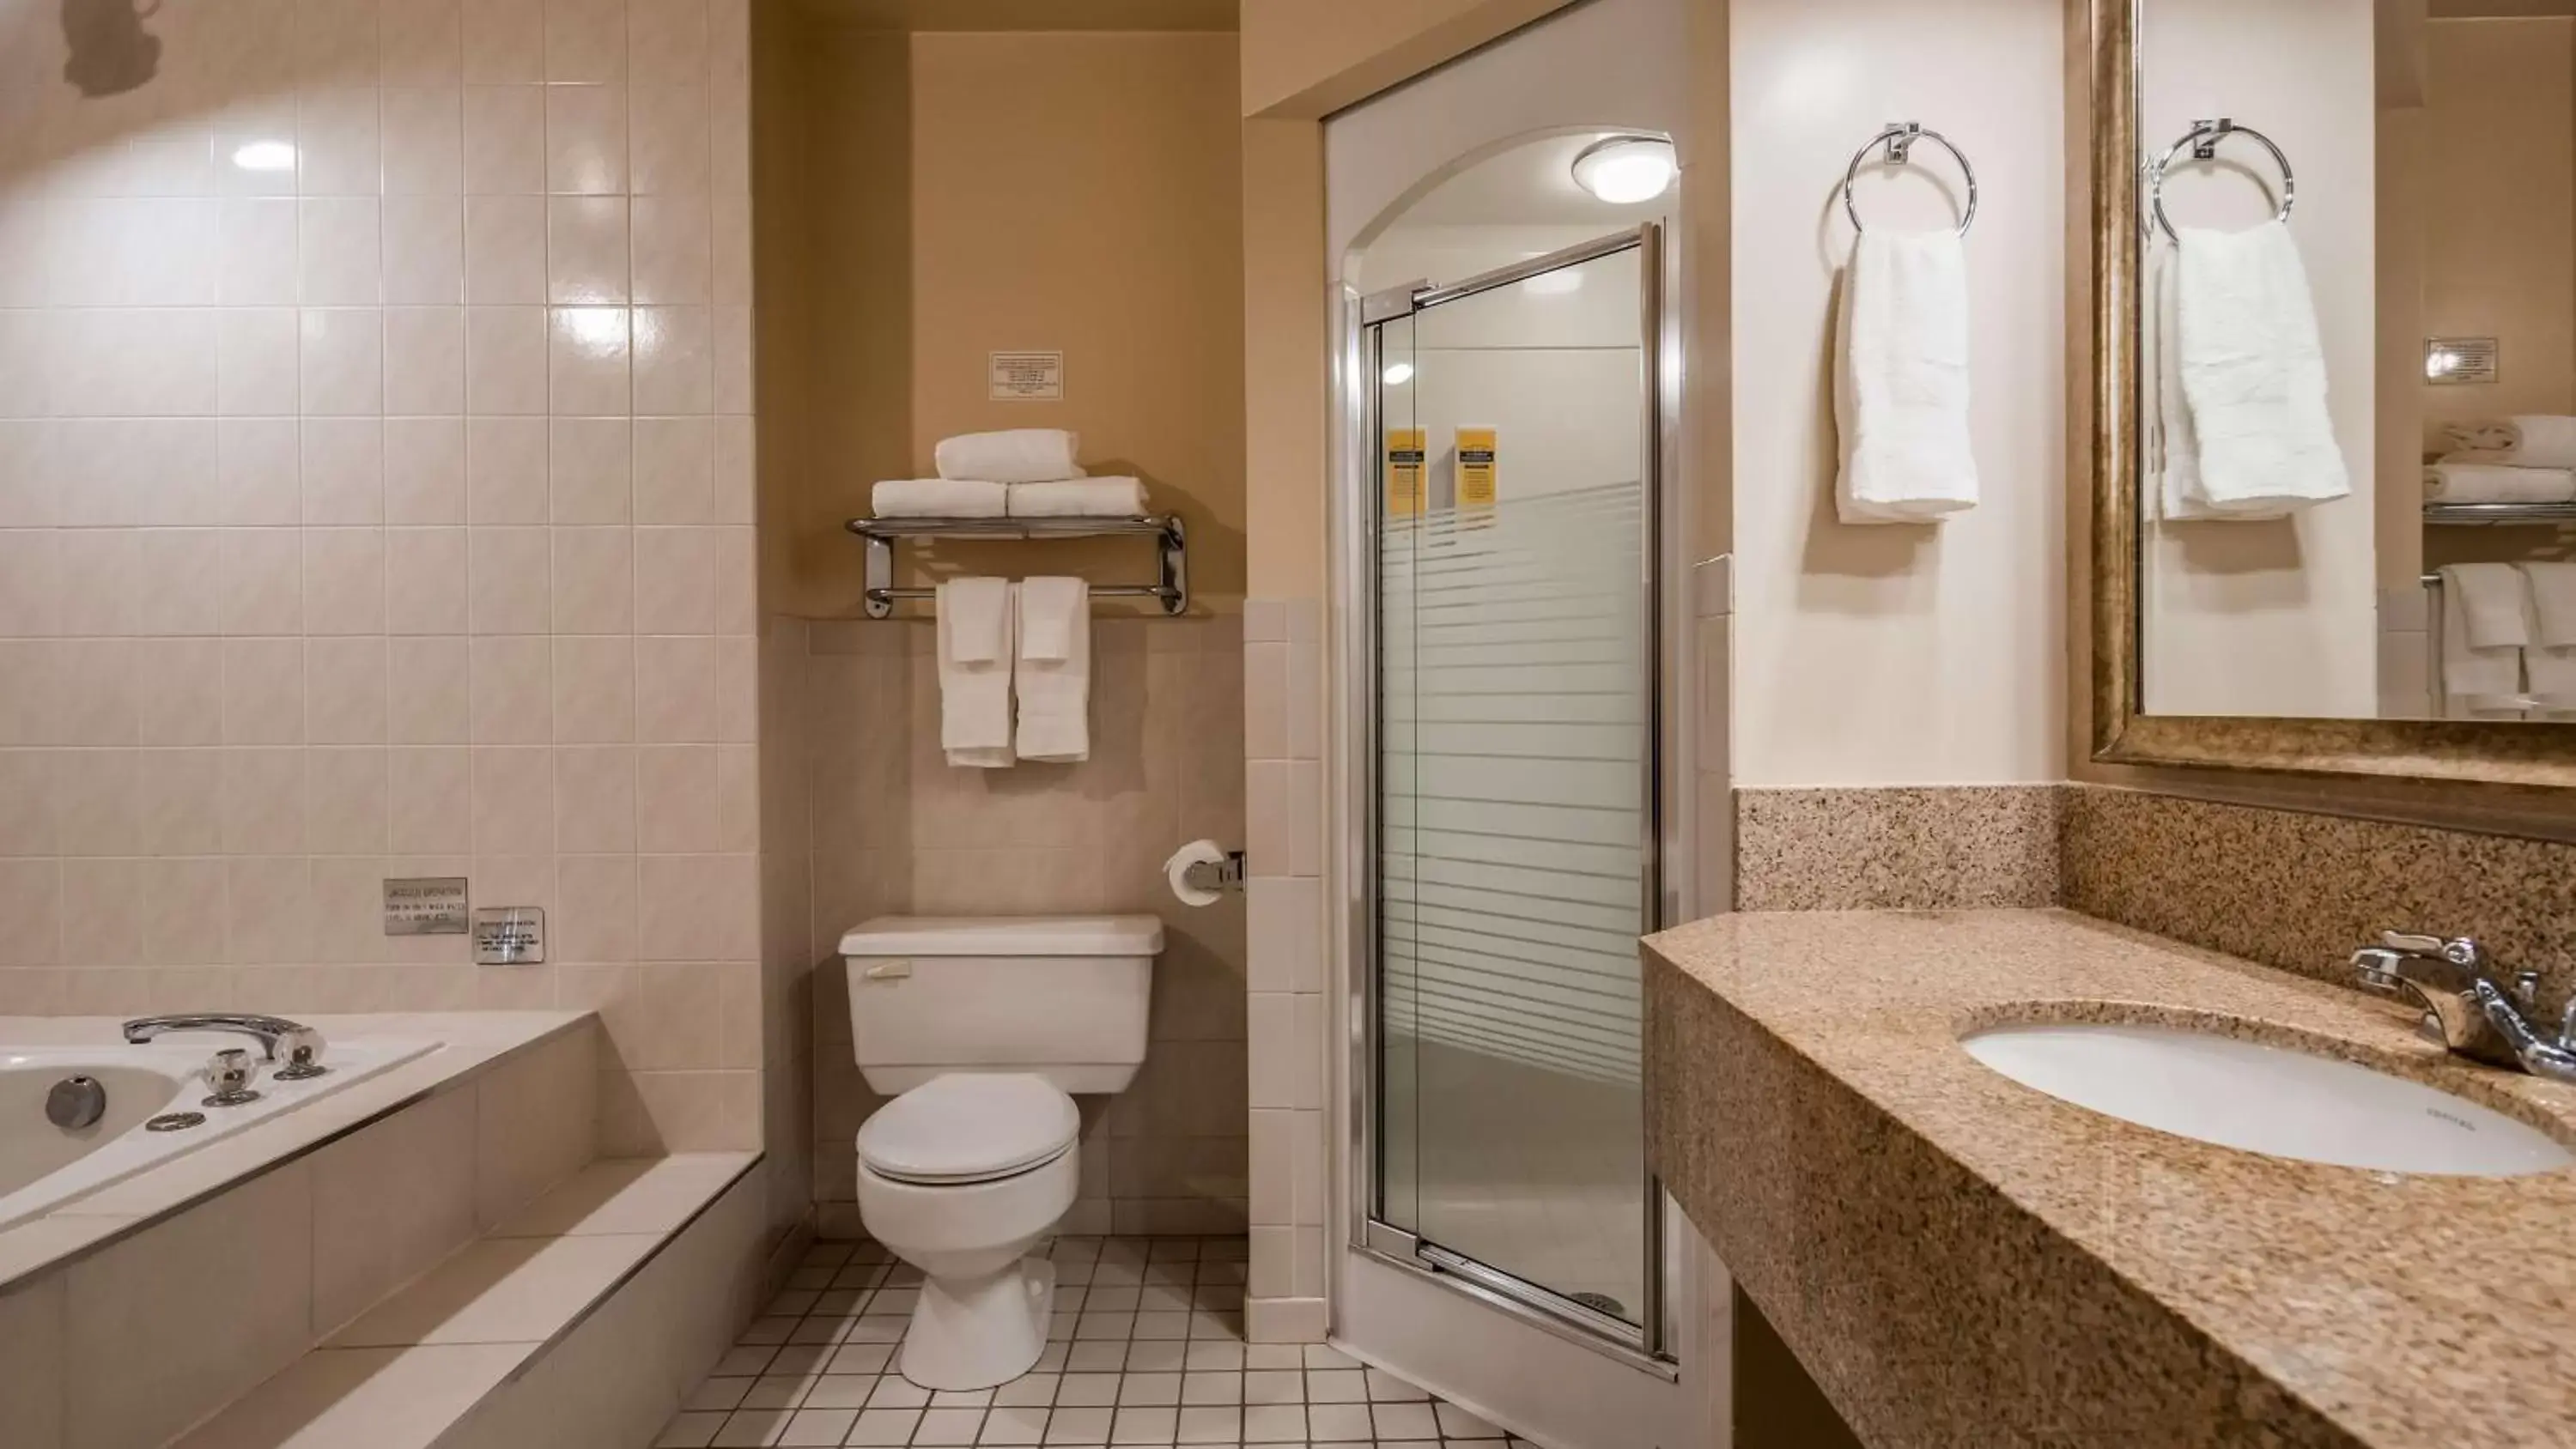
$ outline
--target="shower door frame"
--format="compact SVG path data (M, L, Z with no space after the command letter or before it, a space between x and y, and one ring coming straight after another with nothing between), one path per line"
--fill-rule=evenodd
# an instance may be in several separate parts
M1345 576L1360 584L1344 635L1340 729L1345 761L1344 901L1349 998L1349 1248L1366 1258L1424 1277L1571 1342L1664 1378L1675 1377L1665 1299L1666 1233L1663 1190L1651 1168L1644 1169L1642 1301L1635 1326L1505 1271L1440 1247L1378 1216L1381 1193L1378 1112L1383 1102L1379 875L1381 559L1377 525L1382 504L1381 328L1438 306L1633 249L1639 254L1641 391L1640 428L1641 545L1639 606L1646 667L1640 801L1641 920L1648 934L1663 927L1670 905L1665 752L1673 737L1678 658L1673 657L1665 554L1675 504L1666 487L1674 381L1665 353L1677 331L1661 222L1649 222L1452 283L1406 285L1359 298L1345 293L1341 346L1343 434L1338 458L1335 514ZM1636 1130L1645 1135L1641 1095Z

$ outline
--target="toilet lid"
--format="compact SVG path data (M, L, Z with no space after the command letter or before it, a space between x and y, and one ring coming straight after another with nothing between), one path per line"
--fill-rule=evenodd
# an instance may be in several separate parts
M1057 1158L1079 1138L1080 1116L1071 1097L1036 1075L963 1073L942 1076L903 1093L871 1116L857 1133L857 1154L869 1168L885 1177L916 1183L972 1183L1011 1175Z

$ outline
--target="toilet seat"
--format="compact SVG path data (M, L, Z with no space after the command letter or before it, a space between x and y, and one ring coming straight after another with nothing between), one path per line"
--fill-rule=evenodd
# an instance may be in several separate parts
M894 1182L930 1186L961 1186L998 1181L1040 1169L1072 1150L1080 1136L1080 1115L1071 1097L1045 1079L1029 1074L951 1073L904 1092L868 1118L856 1136L857 1155L866 1169Z

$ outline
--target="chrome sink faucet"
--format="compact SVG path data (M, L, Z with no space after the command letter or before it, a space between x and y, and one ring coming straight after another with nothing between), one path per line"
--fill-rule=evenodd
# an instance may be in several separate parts
M2384 931L2380 945L2358 949L2350 959L2362 986L2413 999L2425 1009L2428 1021L2451 1051L2486 1064L2523 1071L2562 1082L2576 1083L2576 999L2570 1002L2554 1041L2542 1038L2524 1015L2537 1009L2538 972L2518 971L2508 987L2496 984L2493 957L2473 939Z
M260 1043L264 1059L278 1064L271 1074L274 1079L292 1081L318 1077L328 1070L320 1064L326 1042L318 1030L283 1018L256 1014L224 1013L183 1013L134 1019L124 1023L123 1036L128 1043L145 1044L171 1032L218 1032L250 1037Z

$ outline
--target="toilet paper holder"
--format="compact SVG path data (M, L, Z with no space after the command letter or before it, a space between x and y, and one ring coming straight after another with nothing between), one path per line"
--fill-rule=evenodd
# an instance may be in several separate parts
M1242 890L1247 876L1247 857L1243 850L1228 851L1224 860L1192 862L1184 871L1185 882L1196 889L1214 891Z

